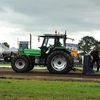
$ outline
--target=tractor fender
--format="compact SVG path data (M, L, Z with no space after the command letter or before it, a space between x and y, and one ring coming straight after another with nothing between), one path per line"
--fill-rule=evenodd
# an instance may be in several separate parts
M52 51L61 50L68 53L69 54L71 54L67 49L63 48L56 48Z

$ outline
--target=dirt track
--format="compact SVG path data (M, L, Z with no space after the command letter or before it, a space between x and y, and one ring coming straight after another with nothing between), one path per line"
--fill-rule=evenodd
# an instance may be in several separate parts
M100 82L100 76L93 76L81 74L83 73L80 71L75 71L77 72L72 71L67 74L51 74L47 71L49 70L43 69L39 70L41 69L33 69L32 71L25 73L18 73L14 72L11 68L0 68L0 78L4 78L7 79L5 78L10 79L28 79L43 80L47 80L54 81L52 80L63 81L74 81L89 82Z

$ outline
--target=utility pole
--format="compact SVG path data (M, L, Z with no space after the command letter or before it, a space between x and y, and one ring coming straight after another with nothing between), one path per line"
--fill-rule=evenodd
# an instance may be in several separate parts
M19 49L19 37L17 37L17 49Z

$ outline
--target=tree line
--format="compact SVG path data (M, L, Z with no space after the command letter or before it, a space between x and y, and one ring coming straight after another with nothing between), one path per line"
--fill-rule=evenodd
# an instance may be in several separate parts
M79 39L78 46L78 51L80 51L79 55L80 54L81 55L88 54L92 51L90 50L94 48L97 50L100 50L100 49L99 45L100 47L99 41L94 38L95 37L89 36L84 36L83 39L82 37L80 41Z
M9 48L10 47L8 43L7 42L3 42L2 44Z

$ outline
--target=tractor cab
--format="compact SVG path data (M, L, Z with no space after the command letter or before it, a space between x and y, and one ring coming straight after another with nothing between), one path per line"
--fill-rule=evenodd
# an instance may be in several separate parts
M41 49L41 53L42 57L46 57L44 56L47 55L47 54L52 52L54 49L55 48L65 48L66 43L65 45L66 41L66 35L62 34L44 34L43 36L39 36L39 37L43 37L44 39L41 47L38 47Z

